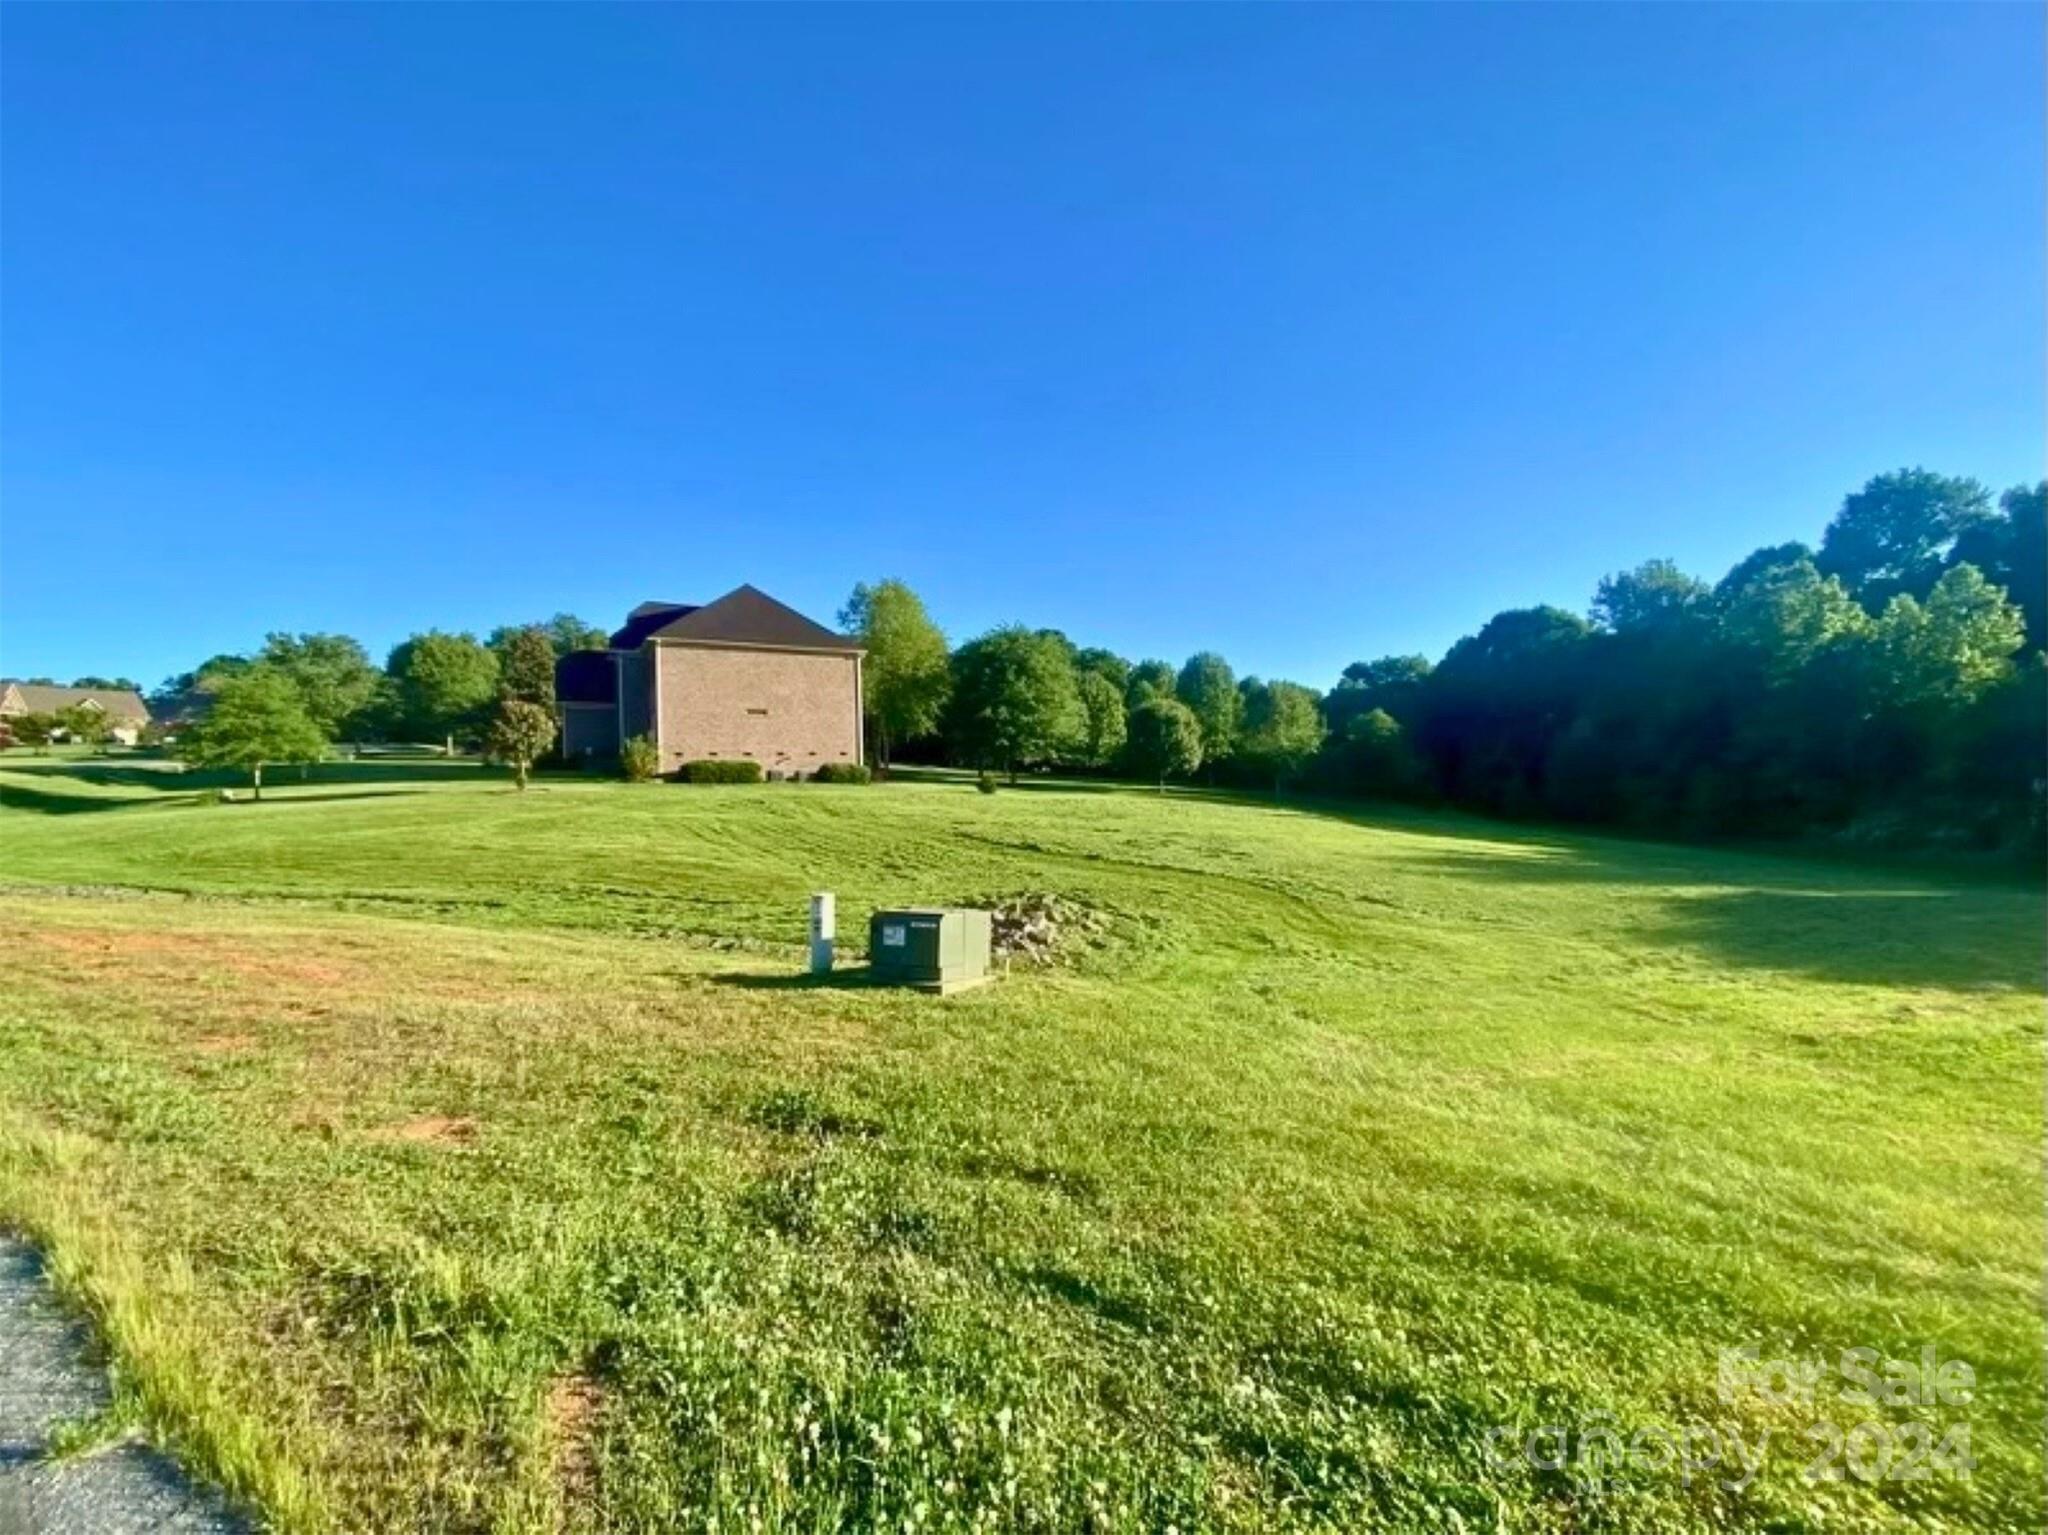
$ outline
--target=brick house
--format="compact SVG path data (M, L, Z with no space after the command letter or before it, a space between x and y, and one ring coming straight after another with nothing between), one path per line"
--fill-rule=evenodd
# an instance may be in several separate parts
M704 606L649 602L635 608L604 650L573 653L558 662L556 679L564 755L571 759L616 757L623 741L644 733L657 743L662 774L698 759L743 759L758 762L767 774L810 774L824 764L863 761L862 647L746 585Z
M139 693L129 689L82 688L0 679L0 722L24 714L58 714L75 706L103 714L112 721L111 738L123 744L134 745L150 722L150 711Z

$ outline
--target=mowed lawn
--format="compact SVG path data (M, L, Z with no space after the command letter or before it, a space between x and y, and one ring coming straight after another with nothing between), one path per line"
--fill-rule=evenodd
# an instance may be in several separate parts
M1464 819L1073 787L978 794L962 783L704 789L545 779L525 795L467 768L330 769L257 805L199 806L171 774L0 759L0 1213L42 1243L115 1352L121 1411L289 1530L2034 1530L2042 1525L2043 897L2030 885L1508 829ZM799 978L806 895L832 888L854 949L872 907L1052 890L1107 912L1106 938L1062 963L945 1000ZM1970 1402L1851 1407L1825 1377L1809 1402L1717 1391L1723 1350L1808 1360L1856 1347L1969 1362ZM1579 1453L1707 1426L1759 1449L1760 1473ZM1916 1442L1914 1424L1968 1429L1969 1475L1871 1452ZM1865 1423L1863 1472L1809 1483L1828 1431Z

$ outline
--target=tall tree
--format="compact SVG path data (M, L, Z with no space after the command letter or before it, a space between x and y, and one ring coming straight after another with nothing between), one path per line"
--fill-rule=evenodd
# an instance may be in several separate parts
M1421 655L1395 655L1347 664L1335 688L1323 697L1323 711L1330 735L1341 738L1347 734L1352 721L1374 710L1384 711L1398 720L1411 718L1423 686L1433 670L1430 661Z
M1883 669L1882 685L1885 702L1898 707L1929 707L1952 712L1966 706L2012 674L2012 658L2023 646L2024 622L2017 609L1971 565L1958 565L1943 573L1924 605L1907 594L1894 597L1873 629L1872 641Z
M1522 815L1540 806L1546 764L1557 741L1571 725L1581 699L1589 626L1575 614L1547 606L1501 612L1474 634L1457 641L1433 673L1415 729L1416 743L1449 795L1493 812Z
M1134 710L1149 696L1174 697L1177 673L1171 663L1158 659L1144 659L1132 667L1125 685L1125 699L1127 711Z
M1352 719L1341 741L1333 741L1338 784L1350 792L1370 796L1414 798L1424 785L1424 771L1401 723L1384 709L1374 708Z
M361 645L353 638L339 634L274 632L268 635L256 661L276 668L299 689L309 716L329 740L338 737L373 699L380 676Z
M1162 793L1169 778L1190 776L1202 766L1203 739L1200 724L1193 712L1171 695L1149 691L1129 714L1127 753L1133 769L1139 776L1157 783Z
M2011 487L2000 498L2000 516L1959 536L1951 557L1956 564L1974 564L1991 583L2003 588L2025 617L2027 647L2036 651L2048 644L2048 482Z
M930 734L939 724L952 681L946 640L913 590L900 580L886 579L873 584L857 584L838 618L842 629L860 640L868 652L863 662L864 697L877 763L886 771L895 747L906 740Z
M419 736L443 738L448 755L454 755L456 736L481 729L495 698L499 677L498 658L471 634L430 631L409 638L393 649L386 668L397 688L399 717L405 728Z
M1772 567L1743 586L1726 607L1722 628L1729 639L1760 656L1770 678L1782 682L1801 670L1829 647L1867 632L1870 620L1838 578L1821 574L1812 561L1804 560Z
M1241 717L1242 703L1233 672L1224 658L1212 652L1200 652L1189 658L1179 672L1174 689L1177 697L1195 716L1202 731L1203 762L1211 767L1232 755L1235 750Z
M606 630L570 613L558 612L542 626L547 632L559 657L581 651L607 649L610 637Z
M1893 595L1903 593L1924 599L1938 578L1955 543L1994 517L1989 490L1975 479L1943 476L1918 467L1876 476L1847 498L1826 530L1816 564L1823 574L1837 576L1867 612L1878 613Z
M233 767L250 771L255 798L261 799L263 769L274 764L315 762L326 749L327 739L306 710L301 690L292 678L277 667L259 663L224 679L214 691L211 706L204 718L184 733L178 744L179 755L195 765Z
M492 647L497 656L499 669L498 690L501 698L527 702L552 712L556 701L555 682L556 648L547 631L539 626L533 625L504 632L499 642Z
M1316 693L1307 687L1287 681L1260 682L1250 678L1244 691L1242 754L1256 763L1272 779L1276 793L1286 781L1298 775L1314 758L1323 743L1325 728Z
M175 723L194 717L210 706L213 687L227 676L245 669L252 664L247 656L224 653L212 656L192 670L166 678L146 699L153 717L160 721Z
M1132 674L1132 664L1126 659L1112 651L1101 647L1085 647L1076 652L1075 663L1077 670L1083 673L1096 673L1110 682L1121 696L1128 685Z
M1594 625L1611 633L1626 633L1665 629L1702 613L1711 594L1707 585L1685 573L1670 559L1653 559L1630 570L1605 577L1599 583L1590 612Z
M493 629L486 638L486 644L494 651L501 651L510 636L524 629L539 629L546 635L558 658L581 650L602 650L608 647L609 637L606 631L572 614L558 613L546 620L520 624L501 625Z
M1713 596L1716 603L1725 607L1756 581L1779 569L1815 561L1814 551L1806 543L1794 541L1757 549L1738 562L1714 587Z
M992 630L954 653L952 697L946 716L948 743L958 755L982 765L1001 765L1014 782L1020 764L1052 760L1071 747L1083 730L1082 707L1074 670L1065 647L1041 632L1010 626Z
M1122 693L1110 676L1101 670L1089 669L1078 673L1077 688L1084 721L1079 741L1077 759L1081 765L1098 768L1110 764L1123 748L1127 735L1127 714Z

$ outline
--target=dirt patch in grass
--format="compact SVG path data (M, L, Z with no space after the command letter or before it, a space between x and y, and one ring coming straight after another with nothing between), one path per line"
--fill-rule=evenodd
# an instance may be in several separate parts
M381 1139L417 1144L466 1146L474 1143L479 1133L478 1121L468 1116L427 1115L381 1127L375 1134Z
M589 1501L595 1492L597 1465L594 1444L596 1424L605 1401L603 1384L585 1370L557 1376L550 1384L543 1406L543 1420L552 1455L555 1480L565 1512Z
M135 961L165 960L171 968L182 968L180 962L269 983L290 983L328 986L347 984L370 974L363 966L343 967L294 956L258 953L211 934L84 929L32 929L33 940L48 948L97 963L98 968Z
M257 1042L254 1036L238 1033L223 1033L203 1036L192 1041L192 1050L205 1055L236 1055L248 1053L256 1048Z

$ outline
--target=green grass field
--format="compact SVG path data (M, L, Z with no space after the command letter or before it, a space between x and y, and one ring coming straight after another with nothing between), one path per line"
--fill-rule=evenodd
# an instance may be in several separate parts
M1070 785L980 795L964 784L694 789L546 779L525 796L461 764L328 768L256 805L196 806L187 781L149 764L0 760L0 1212L43 1243L118 1359L121 1409L288 1530L1877 1530L2035 1530L2042 1525L2043 894L2029 885L1514 830L1447 816L1352 814ZM1107 938L1061 963L945 1000L798 977L807 892L833 888L856 946L871 907L1055 890L1108 912ZM1975 1370L1968 1403L1851 1406L1827 1378L1808 1401L1718 1391L1722 1351L1754 1345L1764 1359L1939 1353ZM1919 1451L1964 1426L1974 1471ZM1703 1462L1738 1433L1761 1469ZM1690 1435L1694 1465L1660 1463L1661 1434Z

